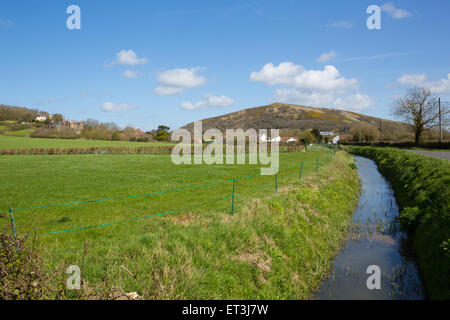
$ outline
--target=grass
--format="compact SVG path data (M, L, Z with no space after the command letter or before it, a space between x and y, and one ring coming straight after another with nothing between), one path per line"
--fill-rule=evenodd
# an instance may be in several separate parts
M26 137L28 137L29 138L31 134L35 129L23 129L25 130L11 131L5 131L4 134L6 136ZM1 137L0 139L1 141Z
M406 151L392 148L350 147L349 150L353 153L367 157L376 161L379 169L390 181L395 193L397 201L401 210L399 216L403 225L409 233L412 246L416 255L418 266L422 276L427 293L431 299L450 299L450 293L450 164L448 160L436 159Z
M149 142L139 142L117 141L96 140L74 139L52 139L24 137L4 135L0 135L0 149L15 149L38 148L77 148L100 147L116 147L125 146L130 147L137 146L160 145L167 145L171 143ZM22 133L18 131L17 132L13 132L13 134Z
M84 259L84 295L96 297L111 297L114 293L135 291L146 298L161 299L298 299L310 297L331 267L332 260L346 231L358 195L358 180L356 170L350 169L351 157L337 152L333 162L327 165L323 152L280 153L281 166L290 168L281 168L278 177L279 194L275 194L274 176L259 176L259 165L173 165L168 156L140 155L112 155L28 156L0 157L0 208L6 208L11 204L14 208L139 194L221 181L239 177L256 176L236 182L236 213L231 216L231 199L158 217L69 233L38 236L37 243L45 248L49 272L55 272L54 286L65 283L65 270L70 265L81 265ZM45 208L26 211L14 210L18 233L47 232L147 216L151 214L189 207L196 204L229 196L232 189L231 182L179 192L70 206ZM308 161L304 168L301 183L297 179L300 161ZM316 176L314 160L319 154L322 163ZM8 213L3 209L4 215L3 223L8 223ZM67 292L68 297L77 298L79 293ZM86 242L87 250L83 260L83 247ZM264 184L268 184L265 188L255 189Z

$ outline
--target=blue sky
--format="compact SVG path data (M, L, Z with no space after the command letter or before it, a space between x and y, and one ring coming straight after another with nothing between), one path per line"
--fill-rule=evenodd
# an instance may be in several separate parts
M122 126L131 125L146 129L156 128L160 123L176 128L195 120L236 111L244 108L268 104L275 101L325 107L336 107L390 119L389 107L393 98L410 86L425 86L448 101L450 91L449 1L367 1L357 0L335 1L139 1L62 0L43 1L0 0L0 103L37 108L53 113L62 113L66 118L78 120L94 118L104 122L113 121ZM81 30L68 30L66 8L73 3L81 8ZM366 26L368 5L381 6L381 30L369 30Z

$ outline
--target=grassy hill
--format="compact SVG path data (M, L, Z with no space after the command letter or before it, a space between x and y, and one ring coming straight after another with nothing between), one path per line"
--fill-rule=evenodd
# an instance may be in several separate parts
M203 130L211 128L216 128L223 131L228 128L241 128L245 129L252 128L258 129L275 128L281 129L282 134L296 134L291 131L298 131L315 128L324 131L334 130L334 132L347 133L350 128L360 125L368 125L378 129L380 118L373 117L353 112L341 110L325 108L318 108L289 104L275 103L270 105L251 108L228 114L203 120ZM408 128L406 124L394 121L382 119L383 131L404 131ZM183 127L192 132L193 126L193 122Z

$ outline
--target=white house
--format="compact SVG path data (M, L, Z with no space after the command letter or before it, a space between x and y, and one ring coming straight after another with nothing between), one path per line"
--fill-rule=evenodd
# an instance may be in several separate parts
M260 141L265 142L279 142L281 141L281 137L280 136L274 137L276 138L270 139L266 136L268 135L263 134L262 136L261 134Z
M332 141L333 144L338 144L339 142L339 138L340 140L339 135L338 135L334 137Z
M43 115L41 116L37 116L35 120L38 121L46 121L47 120L47 116Z
M52 119L52 115L46 114L47 113L42 113L38 115L35 120L38 121L46 121L48 119Z
M323 131L325 132L320 132L320 135L323 136L332 136L334 135L333 131Z
M287 140L288 144L290 142L297 142L297 139L293 137L292 137Z

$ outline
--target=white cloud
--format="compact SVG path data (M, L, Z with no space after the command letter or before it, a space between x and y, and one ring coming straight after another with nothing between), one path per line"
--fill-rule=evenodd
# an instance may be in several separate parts
M250 73L250 81L257 82L261 82L271 86L278 85L282 85L285 87L279 88L275 91L274 97L276 101L297 103L306 105L319 106L336 106L340 108L345 108L353 110L358 110L366 108L372 104L370 98L357 92L358 88L358 81L353 78L346 78L342 77L336 67L329 65L325 66L323 70L307 70L302 66L293 64L292 62L284 62L275 67L271 62L267 64L259 71Z
M179 93L185 90L185 89L197 87L203 85L207 82L207 78L199 75L196 73L201 70L199 66L194 68L186 69L175 69L167 70L162 72L157 75L158 87L153 90L156 95L170 95Z
M292 82L294 77L304 71L303 66L295 65L291 62L282 62L276 67L271 63L265 64L261 71L253 72L250 75L250 81L257 82L262 82L268 85L272 85L281 84L290 85Z
M125 70L122 75L123 77L133 79L133 78L137 78L138 76L138 75L137 71L129 70L130 69L126 70Z
M178 94L184 91L184 88L170 87L162 86L158 86L158 87L154 89L154 94L162 96Z
M224 96L223 96L206 95L203 100L200 101L195 103L187 102L182 102L182 109L187 110L191 110L204 109L214 107L226 107L234 103L234 99Z
M325 62L333 59L336 58L336 52L333 50L327 53L323 53L317 60L319 62Z
M396 8L392 2L388 2L381 6L381 10L384 12L387 12L392 18L397 19L401 19L405 18L412 17L412 14L406 10L404 9Z
M274 97L275 101L284 102L294 102L305 105L314 106L326 106L331 104L335 99L335 95L331 92L318 92L304 91L294 88L280 88L275 91Z
M396 80L398 81L398 82L405 85L420 86L422 86L426 81L427 76L424 74L406 74L408 75L404 75Z
M358 111L365 109L373 105L374 102L369 96L359 93L356 94L347 96L342 98L340 97L335 100L334 103L335 106L342 109Z
M431 92L437 94L450 94L450 72L446 78L441 79L436 81L428 81L426 74L406 74L396 80L401 84L418 87L422 87L430 89Z
M137 107L134 105L125 104L117 105L116 103L112 102L104 102L102 106L102 110L106 112L118 112L133 109Z
M347 79L340 76L339 72L334 66L330 65L325 66L323 70L307 70L302 66L293 64L292 62L283 62L276 66L271 63L266 64L261 70L250 74L250 80L254 82L262 82L268 85L274 85L281 84L298 89L312 91L319 91L334 90L339 91L357 87L358 83L356 79Z
M145 64L149 61L145 58L138 58L136 54L133 50L129 49L128 51L126 50L122 50L116 54L116 59L109 65L118 65L116 64L133 66Z
M396 52L392 53L383 54L368 56L353 57L337 60L340 62L358 61L371 60L381 59L393 57L402 56L408 55L410 53L404 52Z
M342 21L335 22L330 25L334 28L341 28L350 29L352 26L353 25L349 22L345 20L340 20Z

